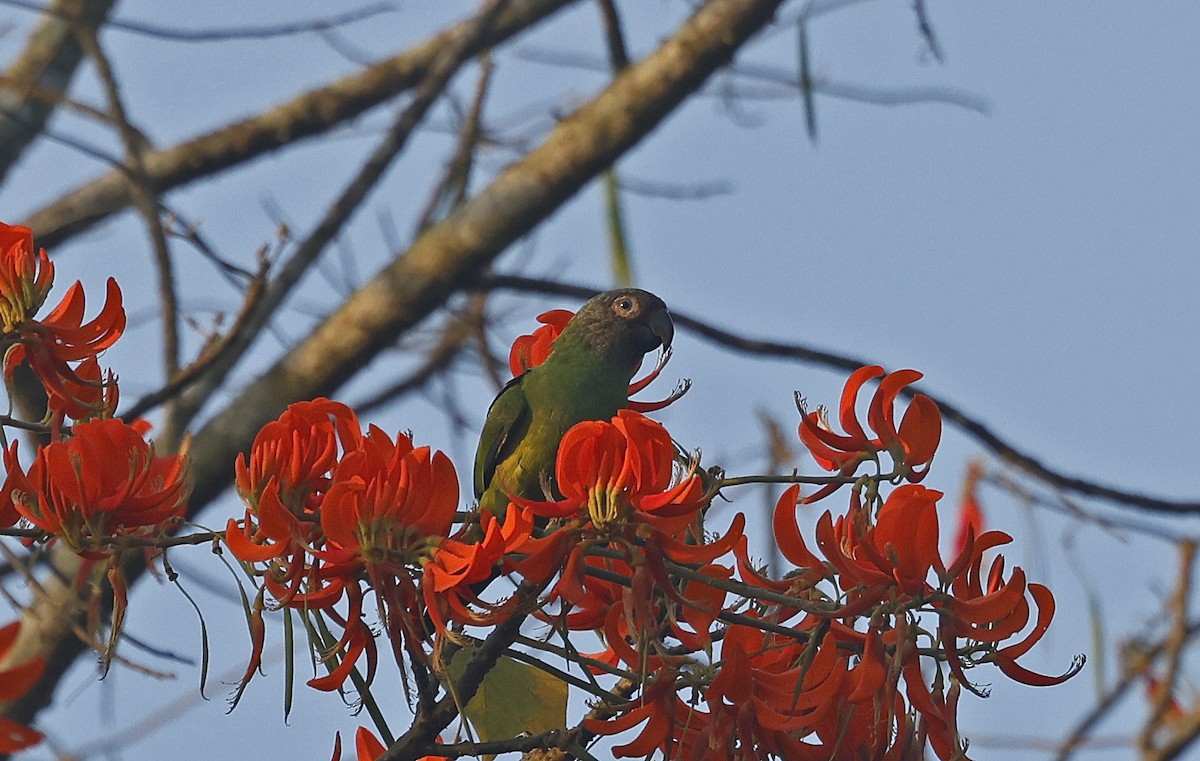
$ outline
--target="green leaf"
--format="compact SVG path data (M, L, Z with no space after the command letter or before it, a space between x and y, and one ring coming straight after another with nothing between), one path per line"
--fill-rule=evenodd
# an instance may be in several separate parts
M526 733L537 734L552 730L565 728L568 686L565 682L542 670L504 655L486 676L475 695L465 708L465 715L480 740L485 741L505 739ZM474 646L469 645L456 652L447 668L451 678L457 682L474 651Z

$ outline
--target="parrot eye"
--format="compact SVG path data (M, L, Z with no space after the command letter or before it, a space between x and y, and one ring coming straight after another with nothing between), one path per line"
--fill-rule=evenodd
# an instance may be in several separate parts
M613 311L618 315L622 317L629 317L636 316L639 310L639 305L637 301L631 297L627 296L623 296L618 298L613 302L612 307Z

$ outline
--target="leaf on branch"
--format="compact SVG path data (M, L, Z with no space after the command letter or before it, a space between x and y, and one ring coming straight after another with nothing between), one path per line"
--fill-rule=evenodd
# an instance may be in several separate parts
M501 657L485 677L474 697L467 705L464 713L480 740L487 741L511 738L525 733L538 734L566 727L567 684L546 672L505 655ZM469 644L454 654L448 667L449 677L457 682L474 652L474 645Z

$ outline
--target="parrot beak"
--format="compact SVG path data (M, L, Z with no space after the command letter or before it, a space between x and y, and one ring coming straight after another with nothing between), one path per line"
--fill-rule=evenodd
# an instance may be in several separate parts
M647 322L651 334L659 339L664 351L670 348L672 343L674 332L673 322L668 311L664 308L656 311L649 315Z

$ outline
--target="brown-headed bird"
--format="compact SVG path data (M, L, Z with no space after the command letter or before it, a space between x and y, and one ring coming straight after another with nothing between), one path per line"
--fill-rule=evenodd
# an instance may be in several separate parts
M474 486L481 508L503 516L511 494L530 500L544 500L547 486L552 490L557 451L564 433L577 423L590 420L608 420L628 404L628 387L645 354L659 347L669 350L675 328L663 300L645 290L626 288L601 293L584 304L554 341L548 358L504 386L489 409L475 457Z

